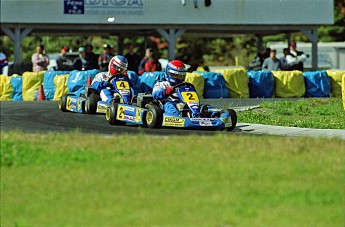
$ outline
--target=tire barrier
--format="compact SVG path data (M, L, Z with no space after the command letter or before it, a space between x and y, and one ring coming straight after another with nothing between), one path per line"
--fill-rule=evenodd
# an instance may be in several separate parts
M220 73L223 75L226 82L226 86L229 90L230 94L230 98L249 98L249 88L248 86L249 82L249 78L244 68L236 68L232 69L216 70L215 71Z
M205 83L204 79L202 75L196 72L190 72L192 73L187 72L186 75L185 81L188 82L192 83L194 85L198 95L201 99L203 96Z
M243 68L218 70L210 72L206 72L195 71L186 75L186 81L194 84L200 97L206 98L274 98L329 97L341 97L345 100L344 83L345 70L324 70L311 72L291 71L247 71ZM100 70L76 71L57 71L25 72L22 76L15 74L11 76L0 75L0 100L29 101L37 100L38 89L43 83L44 93L47 100L59 100L63 94L72 93L78 95L84 94L85 87L89 78L93 78ZM139 77L135 72L128 71L129 78L132 80L135 92L152 92L153 87L156 82L164 79L164 72L155 72L145 73Z
M275 87L275 94L274 96L278 98L299 98L304 97L306 91L303 73L300 71L295 70L293 71L272 71L273 75L274 75Z
M11 98L14 101L21 101L23 100L22 91L22 77L16 74L11 76L10 82L13 89L12 95Z
M152 93L153 88L154 84L158 81L160 81L164 79L164 72L144 72L140 77L140 90L141 92L145 92Z
M93 80L95 76L100 70L93 69L95 70L93 70L79 71L75 70L70 72L67 82L68 93L70 94L74 94L78 96L84 94L85 90L85 86L87 85L88 79L90 76Z
M327 74L325 70L321 70L323 71L308 72L304 72L303 75L305 80L305 84L306 88L305 97L329 97L331 88L330 85L330 78Z
M345 72L345 71L341 70L326 70L327 74L330 78L331 84L331 96L334 97L341 97L342 93L341 89L342 77L344 76Z
M56 75L54 78L54 83L55 89L54 96L53 100L57 101L61 98L63 94L67 94L68 93L67 82L69 74L64 74L60 75Z
M136 72L132 71L127 71L128 76L132 82L134 93L134 95L137 95L140 91L140 78L138 74Z
M274 94L275 89L274 78L273 73L270 71L259 71L251 70L246 72L249 78L249 92L250 98L272 98Z
M13 91L13 87L11 85L10 80L11 78L5 75L0 75L0 90L1 88L0 95L0 100L5 100L3 101L10 100L11 100Z
M23 101L33 101L37 99L37 93L40 86L43 83L44 79L44 75L45 71L41 71L39 72L24 72L22 76L22 89Z
M44 78L43 82L44 86L44 93L46 100L53 100L56 88L54 81L54 78L58 75L65 75L71 73L68 71L46 71L44 74Z
M196 71L196 72L201 74L204 79L204 89L203 96L205 99L210 98L229 98L229 91L226 85L225 79L221 73L211 72L200 72Z

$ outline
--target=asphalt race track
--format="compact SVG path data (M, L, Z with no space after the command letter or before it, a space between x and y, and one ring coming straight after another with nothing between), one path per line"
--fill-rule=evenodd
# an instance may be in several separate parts
M23 102L9 101L0 101L1 109L1 132L12 130L18 130L26 132L35 132L40 133L53 132L58 133L72 131L78 131L86 133L109 134L132 134L139 133L165 135L191 134L214 135L217 131L177 129L170 129L166 128L156 129L143 128L136 125L130 125L120 126L110 125L106 120L104 115L99 114L95 115L81 114L69 112L63 112L58 109L58 101L27 101ZM221 131L221 133L237 133L241 131L238 126L232 131Z
M151 129L133 125L117 126L111 125L106 121L105 116L100 114L96 115L90 115L59 111L57 101L25 101L21 102L11 101L2 101L0 104L0 113L1 120L0 131L3 132L11 130L18 130L26 132L33 132L40 133L55 132L55 133L79 131L85 133L108 134L129 134L142 133L154 135L185 135L189 134L206 135L214 135L217 133L223 133L231 135L238 134L274 135L278 136L307 137L318 137L339 138L345 140L345 130L335 129L315 129L291 127L275 126L256 124L238 123L235 129L231 131L199 130L172 128ZM239 111L250 108L255 108L263 100L255 99L229 99L225 106L230 106L238 112ZM207 100L210 105L217 107L224 106L224 103L221 103L217 100Z

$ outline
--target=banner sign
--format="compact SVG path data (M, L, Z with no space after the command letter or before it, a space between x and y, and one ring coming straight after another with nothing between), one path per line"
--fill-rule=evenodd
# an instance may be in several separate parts
M84 14L84 0L64 0L64 14Z
M64 0L64 14L84 14L93 15L97 14L104 15L116 15L121 14L128 15L133 14L142 15L144 10L144 0Z

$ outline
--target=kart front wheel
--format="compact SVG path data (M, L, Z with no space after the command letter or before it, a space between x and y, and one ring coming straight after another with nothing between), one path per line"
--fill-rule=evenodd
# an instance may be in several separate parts
M107 108L106 113L106 119L110 125L122 125L126 124L126 122L120 121L116 119L117 114L118 104L116 103Z
M224 109L220 112L223 113L228 113L230 116L232 125L230 126L232 127L228 127L227 130L229 131L233 130L236 126L237 122L237 113L232 109Z
M146 123L149 128L159 128L162 126L163 118L163 113L162 109L160 109L157 105L151 104L147 104L146 107L148 111L147 111L145 119Z
M72 96L69 94L65 94L63 95L62 95L58 102L58 106L61 111L65 112L67 111L66 107L67 103L67 100L68 96Z

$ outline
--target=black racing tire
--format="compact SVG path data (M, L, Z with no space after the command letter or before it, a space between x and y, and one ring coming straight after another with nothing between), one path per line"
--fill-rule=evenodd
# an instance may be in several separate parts
M85 112L88 114L96 114L97 108L97 102L101 99L99 95L94 93L91 93L89 97L87 99L85 103Z
M163 112L161 108L154 104L148 104L145 106L147 110L148 110L145 117L145 121L147 125L147 127L152 128L158 128L162 127L163 117Z
M115 103L114 104L107 108L106 113L105 115L106 119L110 125L125 125L126 123L127 122L117 120L116 118L117 114L118 105L119 104Z
M200 113L203 118L210 118L212 113L209 113L208 110L210 106L211 105L205 104L203 105L202 105L200 109Z
M229 113L229 114L231 118L232 126L227 128L228 132L229 131L233 130L236 126L237 122L237 113L232 109L224 109L220 112L223 113Z
M67 103L67 97L73 95L71 94L66 94L62 95L58 102L58 106L61 111L65 112L67 111L66 107Z

